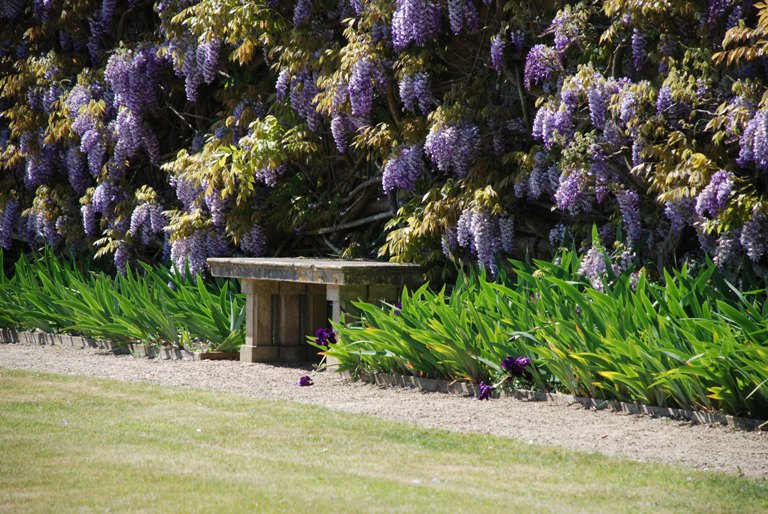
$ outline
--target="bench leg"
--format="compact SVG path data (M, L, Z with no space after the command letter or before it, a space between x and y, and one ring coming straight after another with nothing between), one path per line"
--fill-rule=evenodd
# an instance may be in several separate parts
M243 279L242 288L246 296L246 333L245 342L240 351L240 360L246 362L270 362L278 360L279 356L278 347L273 344L272 309L272 295L278 293L278 282Z
M354 286L326 285L327 301L331 303L331 320L336 323L340 322L341 314L345 313L345 320L349 321L351 316L353 317L359 315L359 311L352 305L351 301L362 300L366 300L368 295L368 286ZM331 357L327 357L326 364L330 366L338 365L340 361Z
M327 301L332 303L331 321L339 322L342 311L346 316L348 320L350 315L354 316L359 315L359 311L352 305L351 301L364 300L368 298L368 286L356 286L328 285L326 289L327 295Z
M310 284L308 287L305 306L306 306L306 324L304 333L301 340L306 341L306 337L314 337L317 329L329 327L329 311L326 290L326 286L317 284ZM319 350L312 346L308 346L309 356L315 356Z
M279 286L279 295L277 341L281 362L306 362L308 346L302 338L302 329L300 302L301 295L306 294L307 286L303 284L282 282Z

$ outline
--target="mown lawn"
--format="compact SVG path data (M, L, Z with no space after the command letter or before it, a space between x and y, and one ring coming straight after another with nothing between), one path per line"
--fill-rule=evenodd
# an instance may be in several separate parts
M0 512L140 511L185 512L237 511L248 512L539 512L765 512L768 508L768 482L657 464L640 464L625 460L532 445L498 437L456 434L287 402L258 401L238 396L85 378L0 370Z

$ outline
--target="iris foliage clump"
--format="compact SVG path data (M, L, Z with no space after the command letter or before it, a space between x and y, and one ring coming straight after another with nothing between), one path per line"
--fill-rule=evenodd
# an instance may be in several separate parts
M112 341L118 344L139 343L197 350L212 349L236 352L244 341L244 295L239 294L235 281L219 280L186 279L161 267L141 266L137 272L127 268L125 275L111 276L57 257L50 250L29 259L19 258L10 279L0 272L0 327L21 330L38 330L50 333L65 333Z
M606 262L600 290L581 274L582 261L575 253L565 251L553 261L511 261L512 274L491 280L484 274L462 274L452 290L431 291L427 286L402 295L400 307L357 303L362 317L337 325L338 342L323 350L340 361L341 369L388 372L434 378L525 387L591 397L691 409L715 410L765 419L768 415L768 292L764 289L742 292L725 280L711 261L695 273L686 268L664 274L662 284L649 281L644 270L614 274L611 259L604 251L601 256Z

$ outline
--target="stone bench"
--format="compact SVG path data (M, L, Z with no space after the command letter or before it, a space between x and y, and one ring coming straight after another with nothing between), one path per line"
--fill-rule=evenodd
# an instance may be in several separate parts
M246 338L240 352L240 360L248 362L306 362L315 350L306 343L306 336L313 335L316 329L329 326L329 318L338 323L342 312L355 313L350 301L359 300L396 302L403 286L418 286L424 280L423 269L414 265L366 261L353 261L301 258L208 258L212 276L239 278L246 297Z

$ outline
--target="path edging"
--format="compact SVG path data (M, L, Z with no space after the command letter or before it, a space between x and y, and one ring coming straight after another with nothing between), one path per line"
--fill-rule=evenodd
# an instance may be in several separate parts
M655 417L662 417L692 421L699 424L718 424L742 430L768 429L768 421L723 414L653 406L635 403L581 397L564 394L515 389L498 391L500 397L509 397L525 401L543 401L569 406L577 403L585 407L598 410L607 409L628 414L643 414ZM353 373L346 371L341 373L346 379L357 380L385 387L394 387L413 388L426 392L437 392L467 396L477 396L478 390L474 384L463 382L450 382L446 380L430 379L404 375L374 372L365 372Z
M0 343L7 344L17 344L63 346L77 348L91 348L104 350L117 354L131 354L135 356L168 360L239 360L239 354L232 352L191 352L187 350L165 347L155 347L139 343L118 344L108 340L101 340L85 337L52 333L19 331L8 329L0 329Z
M581 397L558 393L548 393L527 390L511 389L498 392L501 397L510 397L525 401L547 401L555 404L568 405L579 404L585 407L600 410L607 408L615 412L630 414L644 414L652 416L686 420L701 424L718 424L743 430L768 429L768 421L723 414L653 406L641 404ZM0 343L11 344L47 345L102 349L117 354L131 354L144 357L171 360L237 360L238 354L225 352L190 352L186 350L162 347L158 348L138 343L119 345L111 341L64 334L18 331L7 329L0 329ZM426 392L437 392L477 397L478 391L475 384L387 373L367 372L353 373L346 371L339 373L345 378L388 387L414 388Z

